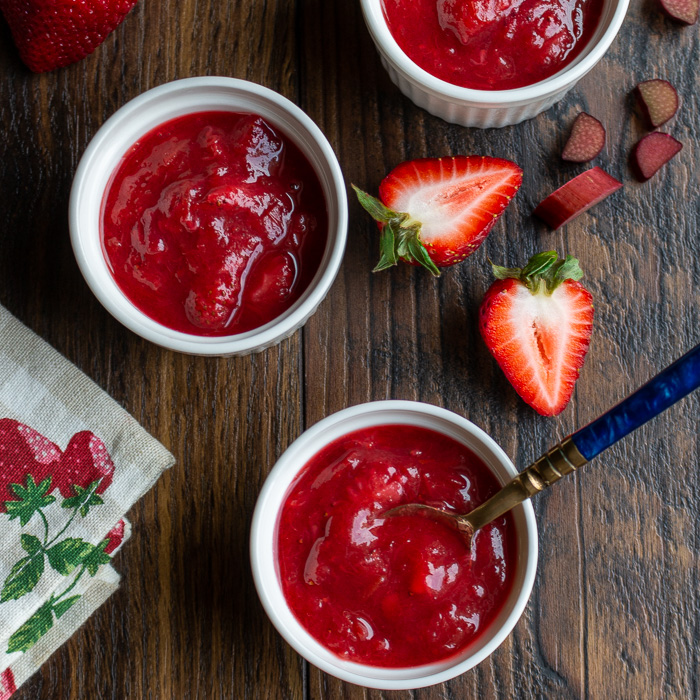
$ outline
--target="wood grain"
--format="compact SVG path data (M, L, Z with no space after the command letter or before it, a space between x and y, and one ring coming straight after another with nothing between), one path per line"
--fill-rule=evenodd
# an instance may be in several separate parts
M247 543L250 516L263 479L284 448L308 426L345 406L383 398L417 399L444 406L478 423L523 467L560 438L592 419L700 340L700 180L698 176L698 80L700 53L697 27L682 28L662 18L652 0L634 4L616 42L601 63L558 105L530 122L499 130L470 130L445 123L414 106L391 84L380 63L355 2L330 3L319 0L141 2L96 53L76 65L45 75L32 75L20 64L5 23L0 24L0 302L87 373L173 451L179 463L131 513L135 536L115 561L124 578L120 591L18 692L17 698L256 698L449 700L459 698L697 698L700 694L700 469L698 427L700 396L692 396L535 502L540 530L540 562L533 597L516 630L489 660L450 683L413 692L383 693L345 684L310 667L281 640L261 610L249 574ZM525 169L522 191L479 252L437 281L409 266L372 276L378 232L352 200L349 239L342 271L325 302L303 331L260 355L230 359L193 358L164 351L125 331L94 299L78 272L67 237L67 204L72 176L89 139L112 112L143 91L172 79L208 73L247 78L277 90L300 105L321 126L337 153L347 180L373 192L388 169L408 158L476 152L513 159ZM489 282L488 258L512 266L549 247L578 256L597 305L593 344L571 405L556 419L540 418L517 397L477 336L476 311ZM625 183L625 189L555 234L529 216L536 202L582 169L558 159L572 119L583 108L607 126L608 146L596 163ZM628 167L628 152L644 130L629 93L638 81L653 77L669 78L678 88L684 106L666 130L684 143L684 151L648 184L635 183Z

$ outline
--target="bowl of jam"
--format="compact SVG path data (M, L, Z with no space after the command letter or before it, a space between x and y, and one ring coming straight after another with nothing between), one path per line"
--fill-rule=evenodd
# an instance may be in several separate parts
M233 355L262 350L292 334L312 315L328 291L339 269L345 246L347 223L347 202L343 177L334 152L315 122L286 98L257 84L225 77L200 77L171 82L144 93L121 108L98 131L81 159L72 187L70 207L71 238L76 259L89 286L107 310L132 331L153 342L176 351L202 355Z
M366 25L392 81L417 105L449 122L485 128L511 125L533 117L557 102L602 58L620 29L630 0L361 0Z
M265 610L278 631L294 649L321 670L351 683L379 689L414 689L450 680L484 660L505 640L523 612L532 589L537 561L537 532L533 508L528 501L477 532L470 547L459 534L442 523L419 515L385 515L391 509L405 503L420 503L466 513L488 498L517 473L512 463L494 441L475 425L452 412L426 404L406 401L382 401L355 406L332 415L307 430L281 456L263 486L253 515L250 552L255 585Z

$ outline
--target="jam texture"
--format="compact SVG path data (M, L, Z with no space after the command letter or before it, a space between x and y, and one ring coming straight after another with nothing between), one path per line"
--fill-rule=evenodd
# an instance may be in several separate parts
M402 425L385 425L350 433L321 450L305 467L292 486L280 513L277 536L278 573L286 600L297 619L315 639L343 659L384 667L406 667L441 661L459 653L482 634L502 608L510 592L516 564L515 528L509 513L476 533L471 550L460 535L445 525L419 515L383 516L387 510L403 503L418 502L462 512L471 510L499 489L498 481L480 459L462 444L433 430Z
M603 0L383 0L386 20L392 35L406 55L416 64L436 77L458 86L484 90L502 90L527 86L548 78L575 59L591 38L597 27L602 12Z
M144 313L169 328L197 335L231 335L255 329L278 317L300 297L319 268L328 235L326 206L320 183L311 165L295 145L257 115L226 112L205 112L186 115L165 123L142 137L124 156L107 187L103 203L102 229L104 252L114 279L127 297Z

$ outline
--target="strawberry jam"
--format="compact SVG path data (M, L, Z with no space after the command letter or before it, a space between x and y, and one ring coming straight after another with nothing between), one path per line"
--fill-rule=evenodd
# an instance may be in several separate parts
M416 64L436 77L457 86L485 90L501 90L527 86L550 77L576 58L595 32L602 13L603 0L383 0L385 16L392 35L406 55Z
M307 288L319 267L327 239L327 213L321 186L311 165L295 145L257 115L226 112L205 112L182 116L157 127L134 144L119 164L107 188L103 203L103 242L106 259L117 284L134 305L156 321L174 330L207 336L236 334L260 327L286 311Z
M459 653L481 635L498 614L510 592L516 564L516 541L513 521L509 513L476 533L471 550L456 530L420 515L383 516L387 510L400 504L416 502L467 513L500 488L497 479L474 453L454 439L428 429L402 425L386 425L360 430L341 437L314 456L290 488L278 522L277 548L278 572L286 600L300 623L317 641L343 659L383 667L406 667L441 661Z

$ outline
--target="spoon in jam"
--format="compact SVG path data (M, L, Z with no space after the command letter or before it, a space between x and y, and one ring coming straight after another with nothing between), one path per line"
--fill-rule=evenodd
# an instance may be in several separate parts
M584 465L594 457L675 403L700 386L700 344L658 374L642 387L588 425L569 436L543 455L482 504L467 514L457 514L422 504L404 504L385 512L384 516L419 514L435 519L459 531L470 543L475 532L508 511Z

